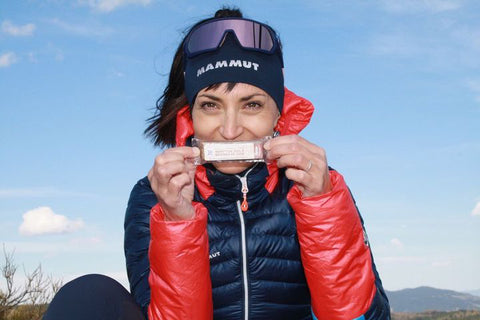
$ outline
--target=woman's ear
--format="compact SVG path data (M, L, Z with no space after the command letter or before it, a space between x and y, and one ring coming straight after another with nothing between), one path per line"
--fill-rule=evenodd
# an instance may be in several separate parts
M278 123L278 119L279 120L281 116L280 112L277 111L277 113L274 123L274 127L275 129Z

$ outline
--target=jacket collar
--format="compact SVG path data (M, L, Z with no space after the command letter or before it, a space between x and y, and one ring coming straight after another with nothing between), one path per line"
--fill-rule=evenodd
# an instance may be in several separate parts
M260 191L264 188L265 183L269 173L264 163L258 163L248 168L242 172L235 175L233 174L225 174L217 170L210 164L205 164L206 173L208 180L212 186L215 186L215 194L220 195L220 198L224 198L232 200L232 201L241 200L243 196L242 189L243 186L240 177L245 177L246 184L248 188L248 201L253 203L260 197L261 193Z

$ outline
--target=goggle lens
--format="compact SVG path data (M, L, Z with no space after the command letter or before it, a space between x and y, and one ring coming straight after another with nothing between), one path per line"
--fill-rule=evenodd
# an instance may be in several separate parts
M227 32L233 32L242 47L249 49L253 49L269 53L273 53L276 45L274 32L266 25L250 20L229 18L210 21L195 27L190 33L185 44L185 50L188 56L191 57L209 51L217 49L224 38Z

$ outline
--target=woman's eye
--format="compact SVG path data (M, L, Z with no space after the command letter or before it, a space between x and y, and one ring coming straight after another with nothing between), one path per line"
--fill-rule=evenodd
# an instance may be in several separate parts
M250 102L246 104L246 108L248 109L255 110L259 109L263 106L260 103L256 102Z
M202 103L201 103L200 107L203 109L208 111L209 110L214 110L216 109L216 105L214 103L210 102L204 102Z

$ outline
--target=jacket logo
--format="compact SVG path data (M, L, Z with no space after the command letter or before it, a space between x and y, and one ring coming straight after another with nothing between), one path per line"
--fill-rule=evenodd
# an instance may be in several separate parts
M254 63L250 61L242 60L236 60L232 59L228 63L227 60L216 61L215 63L210 63L205 66L202 67L197 70L197 77L198 77L204 73L214 69L223 68L236 67L250 69L253 67L253 71L258 71L259 65L258 63Z
M209 254L209 259L215 258L220 256L220 252L219 251Z

